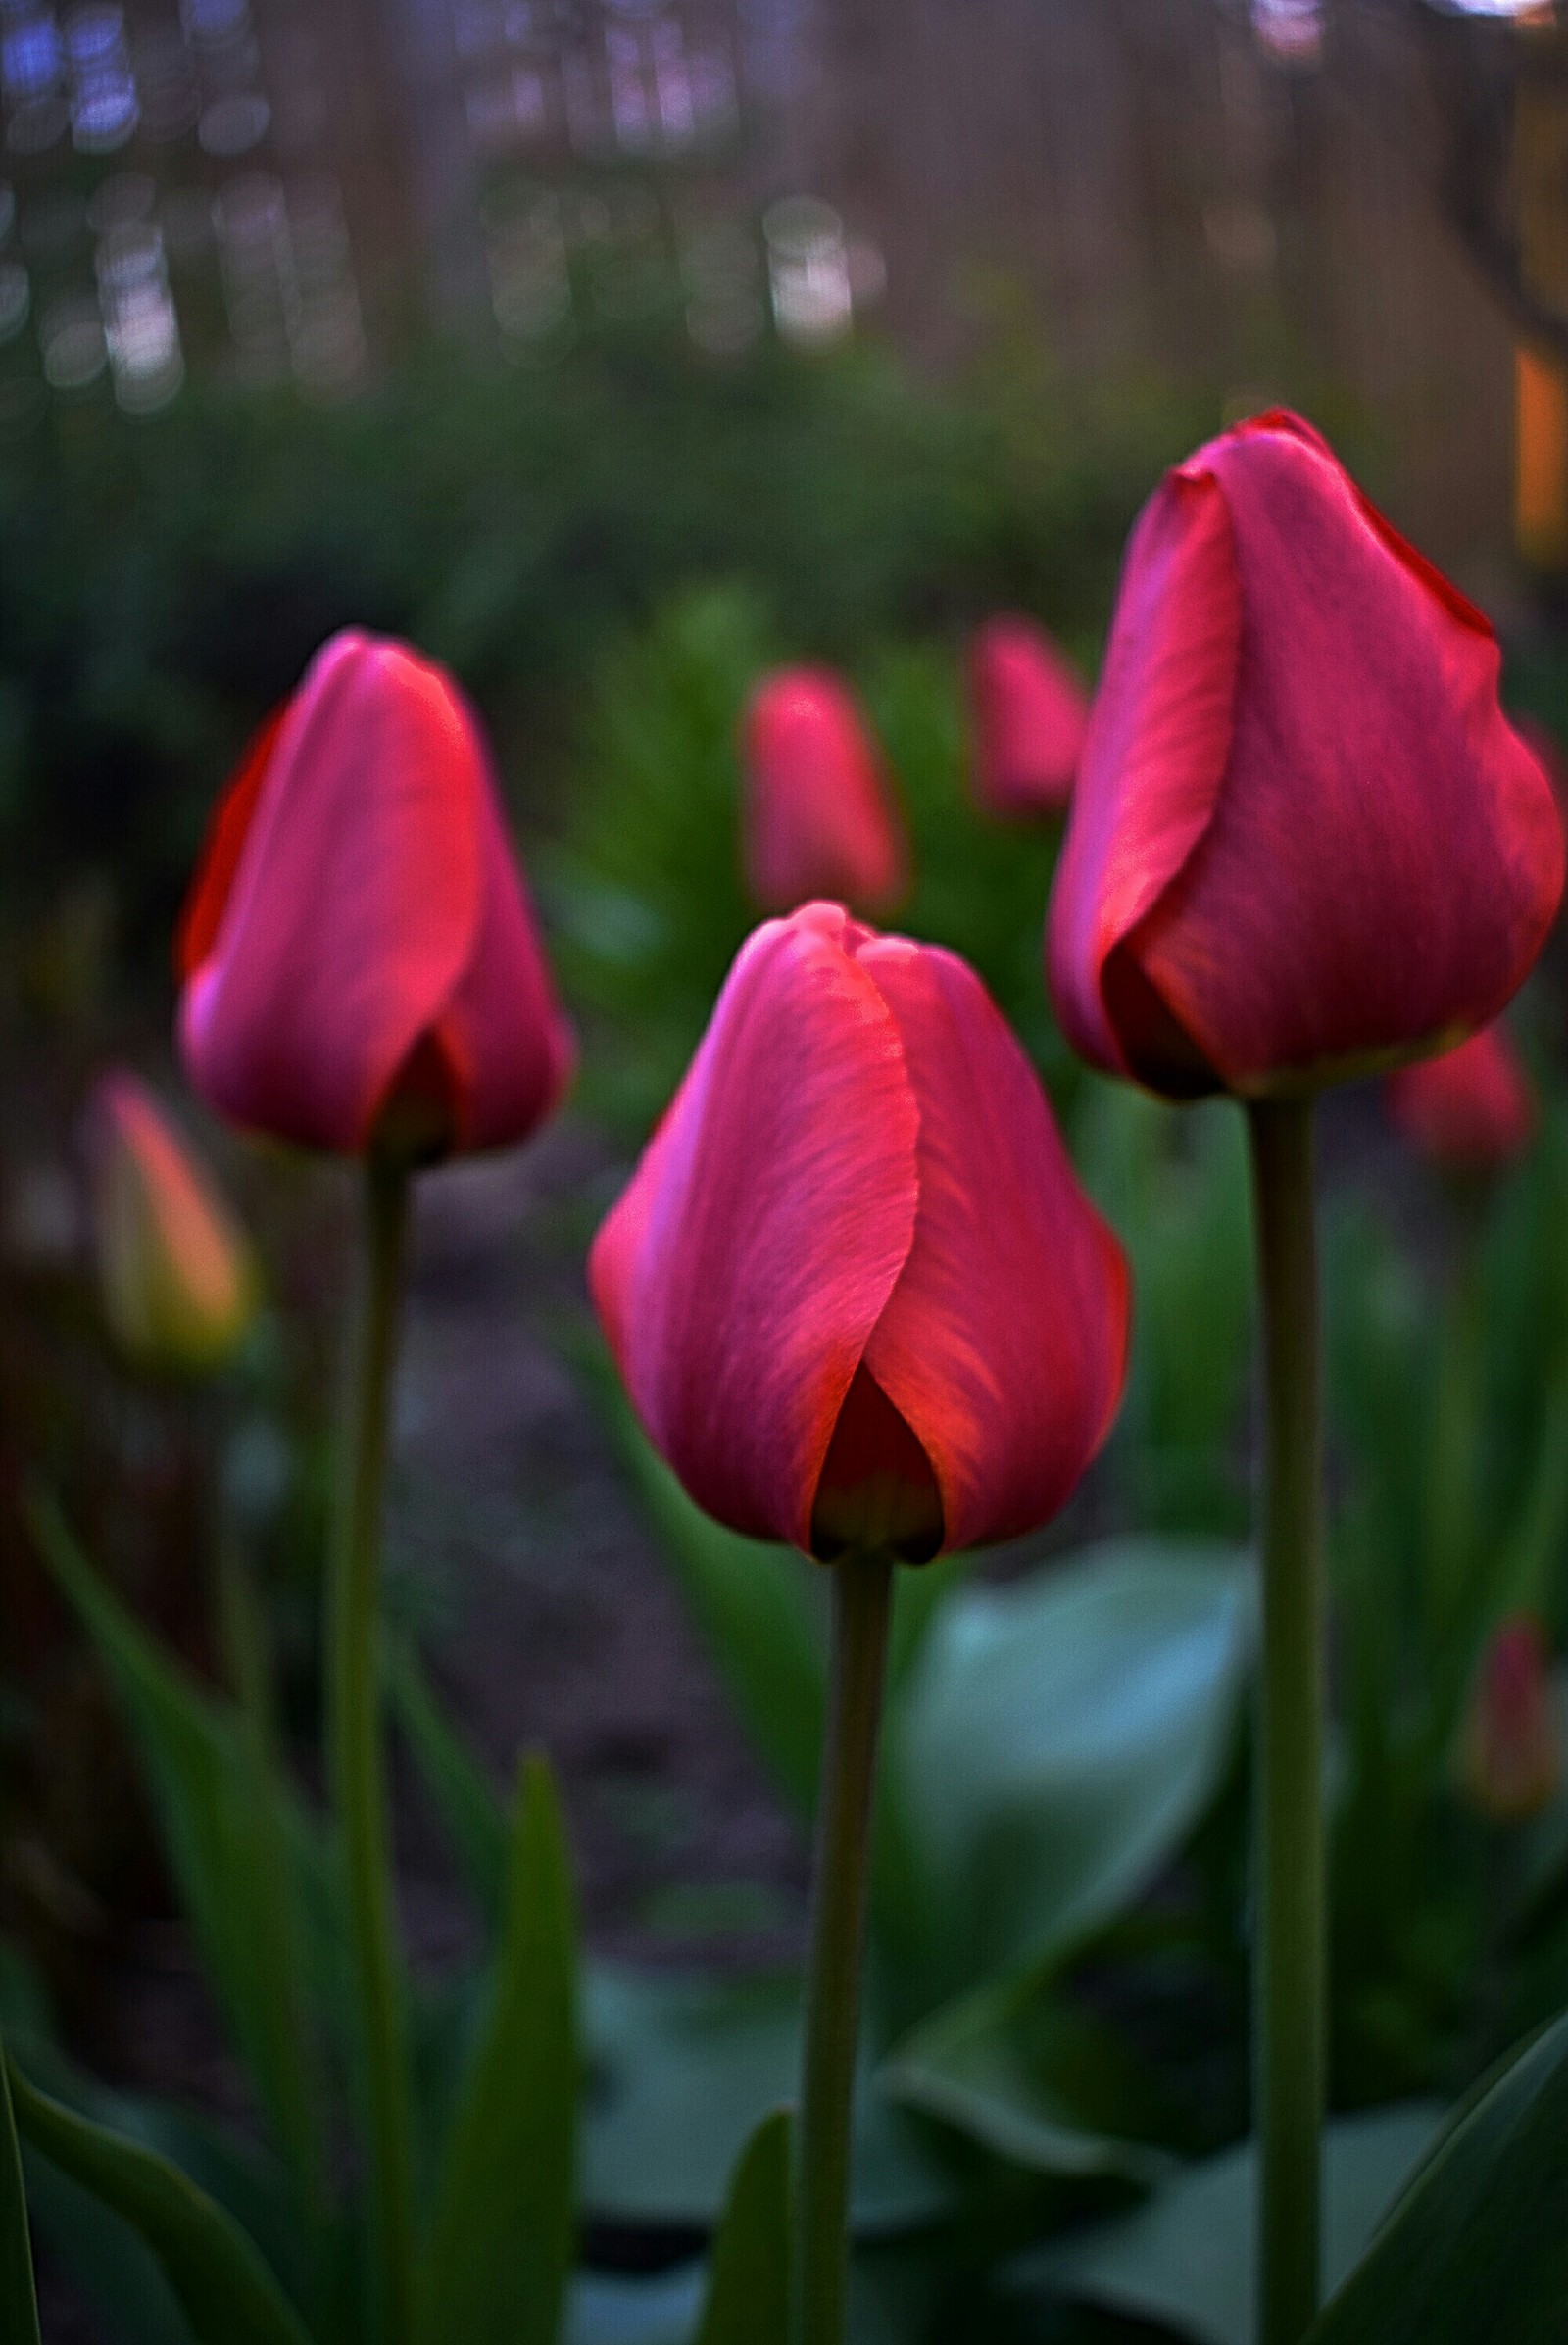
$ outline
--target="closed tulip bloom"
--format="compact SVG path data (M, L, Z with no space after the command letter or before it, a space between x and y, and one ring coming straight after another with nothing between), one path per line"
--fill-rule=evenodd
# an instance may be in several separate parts
M1568 808L1568 763L1557 738L1549 728L1528 712L1510 712L1509 721L1537 759L1551 786L1560 808Z
M591 1293L642 1424L698 1503L733 1529L830 1558L848 1548L883 1547L910 1561L1027 1531L1058 1509L1108 1431L1125 1374L1129 1276L1116 1241L1079 1189L1036 1075L976 975L952 953L874 932L835 905L815 903L757 930L734 963L694 1062L625 1192L601 1228L590 1256Z
M82 1118L89 1187L91 1235L105 1317L120 1348L140 1366L192 1374L216 1370L233 1354L253 1322L260 1285L250 1245L212 1176L142 1080L126 1070L115 1070L98 1079Z
M971 784L979 805L999 817L1026 819L1063 813L1068 806L1087 729L1090 698L1079 676L1045 631L1025 616L1005 614L992 618L976 632L970 648L968 667L971 730Z
M861 711L850 689L829 670L801 665L763 678L751 697L742 724L744 859L748 889L763 909L786 912L814 898L834 897L864 912L884 910L900 899L907 883L908 855L891 786Z
M292 699L254 743L218 810L181 926L179 1042L193 1083L212 1107L243 1126L306 1145L357 1154L396 1126L424 1156L506 1145L525 1137L558 1102L573 1056L507 834L476 717L449 674L397 643L347 630L322 647Z
M1488 622L1367 503L1315 431L1279 412L1229 430L1168 475L1141 516L1130 543L1051 907L1048 973L1066 1032L1089 1059L1171 1096L1288 1094L1419 1054L1490 1023L1524 979L1549 928L1564 884L1563 827L1546 775L1499 710L1497 646Z
M1552 1800L1560 1781L1562 1760L1561 1731L1547 1646L1538 1622L1525 1614L1502 1621L1487 1641L1472 1688L1461 1741L1461 1777L1472 1804L1498 1823L1521 1822L1541 1812Z
M1400 1069L1387 1079L1386 1095L1390 1115L1407 1138L1444 1170L1462 1176L1483 1176L1502 1170L1527 1150L1536 1129L1537 1109L1534 1090L1504 1023L1499 1020L1482 1030L1452 1050Z

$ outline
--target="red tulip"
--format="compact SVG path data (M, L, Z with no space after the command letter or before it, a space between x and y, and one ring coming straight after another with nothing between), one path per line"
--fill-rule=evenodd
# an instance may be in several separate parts
M1526 1614L1503 1621L1494 1632L1482 1655L1471 1693L1461 1740L1461 1774L1465 1789L1475 1805L1498 1822L1520 1822L1542 1811L1553 1798L1562 1773L1561 1730L1550 1673L1550 1655L1538 1623Z
M1001 614L979 628L970 647L969 675L972 738L971 781L976 799L989 812L1006 818L1059 814L1067 808L1085 738L1090 701L1080 677L1045 632L1027 617Z
M1361 496L1322 440L1296 416L1278 412L1229 430L1166 477L1134 530L1051 907L1048 959L1053 993L1068 1035L1089 1059L1177 1097L1222 1088L1250 1096L1304 1089L1458 1039L1495 1017L1527 974L1556 911L1565 870L1562 823L1546 778L1498 708L1498 650L1488 623Z
M105 1316L117 1342L129 1358L149 1367L194 1373L217 1369L235 1352L253 1321L259 1295L258 1272L248 1241L214 1180L144 1082L126 1069L102 1075L89 1097L83 1121L90 1197L90 1224Z
M423 1131L436 1154L502 1145L523 1138L557 1103L573 1056L509 843L476 717L448 674L399 644L348 630L323 646L293 698L255 740L218 809L181 925L179 1040L189 1075L212 1106L240 1124L304 1144L358 1153L393 1119Z
M1409 1140L1445 1169L1455 1173L1483 1175L1501 1170L1525 1151L1533 1136L1538 1115L1533 1088L1504 1023L1499 1020L1478 1032L1454 1050L1396 1071L1387 1079L1386 1096L1391 1115Z
M1560 809L1568 808L1568 762L1554 733L1540 720L1527 712L1510 712L1509 719L1518 735L1536 757L1551 786Z
M646 1431L701 1506L737 1530L829 1557L852 1545L886 1544L909 1560L1024 1532L1058 1509L1108 1430L1125 1373L1129 1277L1117 1243L1079 1189L1036 1076L978 978L956 955L859 926L839 906L815 903L757 930L737 957L693 1064L625 1192L599 1231L589 1262L594 1302Z
M885 909L901 897L907 883L907 850L889 782L859 707L846 685L824 668L799 667L776 671L755 688L742 723L745 873L753 900L768 910L787 911L815 897L840 898L862 911Z

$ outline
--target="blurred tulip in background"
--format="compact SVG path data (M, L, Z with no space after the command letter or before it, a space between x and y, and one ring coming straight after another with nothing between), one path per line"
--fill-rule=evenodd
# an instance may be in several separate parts
M1562 1773L1561 1728L1549 1653L1541 1626L1532 1616L1519 1614L1502 1621L1492 1633L1479 1663L1464 1723L1461 1755L1462 1782L1473 1805L1499 1823L1521 1822L1539 1813L1554 1797Z
M1444 1170L1461 1176L1485 1176L1504 1169L1528 1149L1536 1129L1538 1110L1533 1087L1504 1022L1498 1021L1479 1031L1454 1050L1399 1069L1386 1080L1386 1097L1390 1114L1407 1139Z
M748 890L761 909L785 912L813 898L839 899L860 913L884 912L902 897L908 882L908 849L890 781L863 713L848 686L828 670L802 666L775 671L756 686L742 721L744 860Z
M91 1238L105 1318L121 1350L138 1366L188 1374L212 1373L234 1354L252 1323L259 1295L258 1271L250 1244L213 1176L145 1083L127 1069L115 1069L98 1078L82 1118L89 1189Z
M977 630L969 649L970 779L976 802L989 812L1006 820L1051 817L1066 811L1088 725L1090 698L1079 675L1044 629L1027 617L1011 613L995 616Z

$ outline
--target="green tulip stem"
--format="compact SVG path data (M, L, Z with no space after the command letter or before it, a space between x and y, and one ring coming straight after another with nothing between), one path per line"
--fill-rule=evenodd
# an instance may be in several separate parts
M378 2296L380 2345L409 2345L412 2321L413 2232L408 2074L399 1963L395 1945L379 1734L379 1565L389 1402L395 1359L406 1234L409 1175L405 1164L372 1155L366 1168L362 1280L350 1365L328 1564L326 1637L328 1757L346 1883L351 1953L361 2034L359 2058L369 2172L372 2284Z
M796 2142L790 2345L844 2345L848 2279L851 2139L876 1754L883 1698L894 1565L885 1552L848 1552L832 1568L832 1654L818 1800L809 1964L807 1983L802 2104Z
M277 1750L270 1645L264 1606L236 1528L220 1506L217 1532L217 1579L221 1645L238 1716L250 1832L256 1872L270 1888L257 1910L257 1956L287 1988L300 1980L302 1968L285 1835L285 1781ZM310 2057L308 2015L295 2003L285 2038L276 2046L275 2099L268 2112L303 2203L303 2218L316 2249L322 2243L314 2233L325 2197L322 2119L315 2073Z
M1321 1788L1322 1745L1323 1596L1320 1518L1320 1408L1310 1101L1252 1102L1248 1106L1261 1317L1263 1426L1261 1513L1262 1660L1257 1737L1257 1854L1253 2013L1255 2131L1259 2158L1259 2345L1298 2345L1315 2316L1320 2282L1320 2148L1325 2077L1325 1874Z

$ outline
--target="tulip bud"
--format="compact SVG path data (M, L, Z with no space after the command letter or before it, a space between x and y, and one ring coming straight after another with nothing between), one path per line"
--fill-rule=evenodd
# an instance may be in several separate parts
M1461 1779L1468 1797L1481 1812L1500 1823L1519 1823L1541 1812L1552 1800L1560 1782L1562 1763L1561 1732L1546 1644L1539 1624L1526 1614L1500 1622L1487 1641L1472 1688L1461 1738Z
M570 1071L572 1052L508 839L477 720L449 675L399 644L347 630L322 647L294 697L254 741L217 812L179 930L179 1046L194 1086L217 1111L251 1130L354 1154L385 1146L417 1160L519 1141L555 1107Z
M124 1069L101 1076L84 1112L92 1240L105 1317L118 1345L138 1366L198 1375L220 1369L236 1351L254 1319L260 1285L250 1245L213 1178L142 1080Z
M1090 699L1080 678L1043 629L1023 616L1001 615L979 628L970 647L968 673L971 721L971 784L975 798L986 810L1004 819L1058 815L1067 808L1087 728Z
M1063 1503L1113 1419L1125 1371L1130 1287L1121 1248L1078 1186L1036 1074L976 975L954 953L862 927L837 905L814 904L758 929L737 957L687 1078L591 1249L589 1286L610 1344L645 1429L699 1504L743 1534L792 1542L824 1560L871 1546L910 1562L1035 1528Z
M858 706L847 686L828 670L797 666L766 677L754 691L742 723L744 858L748 888L755 901L767 910L788 911L815 897L835 897L863 911L884 910L902 895L907 883L908 851L887 775Z
M1390 1115L1405 1136L1443 1170L1457 1176L1482 1177L1502 1171L1528 1148L1536 1128L1537 1110L1533 1087L1503 1022L1498 1020L1452 1050L1400 1069L1386 1079L1385 1095Z
M1412 1058L1491 1023L1523 981L1548 933L1564 884L1564 826L1545 773L1499 709L1497 645L1487 619L1382 519L1310 426L1279 411L1225 432L1166 477L1132 533L1050 910L1048 974L1066 1033L1088 1059L1168 1095L1281 1096Z

